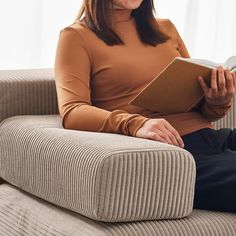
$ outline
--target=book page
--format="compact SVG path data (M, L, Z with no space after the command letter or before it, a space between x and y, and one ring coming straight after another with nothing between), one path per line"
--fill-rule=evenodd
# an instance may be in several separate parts
M185 58L177 57L182 60L188 61L195 64L206 66L210 68L215 68L220 65L221 65L220 63L216 63L209 60L204 59L192 58Z
M228 60L224 63L224 67L226 67L230 69L232 71L236 70L236 56L231 56L231 57L227 59Z
M192 58L184 58L178 57L178 59L190 62L196 64L206 66L210 68L216 68L220 65L221 65L225 68L227 68L232 71L236 71L236 56L231 56L230 59L229 57L225 63L216 63L209 60L204 59Z

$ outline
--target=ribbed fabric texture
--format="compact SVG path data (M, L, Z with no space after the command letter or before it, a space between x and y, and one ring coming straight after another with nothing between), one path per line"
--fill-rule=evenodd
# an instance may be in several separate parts
M37 115L44 114L58 114L57 98L53 70L51 69L34 69L30 70L12 70L0 71L0 122L5 118L17 115L29 115L33 114Z
M62 128L59 116L55 115L34 116L30 115L9 118L3 121L0 130L0 173L2 178L24 190L60 206L67 208L96 220L111 222L179 218L189 215L192 211L195 180L195 163L191 154L183 149L170 145L154 141L115 134L66 130Z
M226 128L236 128L236 93L233 98L233 103L231 108L227 115L223 118L214 123L216 129L224 128L228 127Z
M16 236L20 235L29 236L77 236L236 236L236 214L199 210L193 210L191 215L182 219L172 220L143 221L139 222L113 223L107 223L97 222L70 211L53 205L30 195L7 184L2 184L0 187L0 236Z

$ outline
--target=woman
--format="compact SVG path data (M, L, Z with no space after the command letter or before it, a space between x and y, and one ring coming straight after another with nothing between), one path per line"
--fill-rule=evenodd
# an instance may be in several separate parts
M197 165L197 174L194 207L212 210L236 211L236 203L232 200L236 195L236 173L235 130L226 129L214 130L211 122L223 117L231 107L232 97L235 91L236 80L235 75L220 67L212 71L211 87L207 87L203 77L198 78L205 94L205 99L191 111L186 113L172 114L157 113L127 104L131 99L177 56L189 57L189 54L180 36L172 22L166 19L155 19L153 13L153 0L85 0L76 22L62 30L59 38L55 66L56 83L60 113L62 117L63 126L68 129L116 133L154 140L171 144L184 148L193 154ZM84 11L85 17L80 20Z

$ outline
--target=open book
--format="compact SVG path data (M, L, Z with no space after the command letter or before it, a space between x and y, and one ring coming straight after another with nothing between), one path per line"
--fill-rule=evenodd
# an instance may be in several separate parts
M211 75L212 69L220 65L226 68L226 67L232 72L236 72L236 56L232 56L224 63L215 63L211 61L198 59L176 57L160 74L156 77L135 97L128 103L130 104L142 107L156 112L173 113L188 112L201 101L204 96L203 91L197 79L198 76L202 76L210 88Z

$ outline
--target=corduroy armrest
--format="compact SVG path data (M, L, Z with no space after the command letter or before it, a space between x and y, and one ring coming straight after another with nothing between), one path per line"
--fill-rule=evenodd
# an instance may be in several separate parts
M195 163L191 154L183 149L170 145L154 141L115 134L66 130L61 127L61 121L58 115L32 116L21 116L9 118L3 121L0 126L0 174L2 178L26 191L53 203L79 213L95 220L110 222L181 218L190 214L193 206L195 178Z
M231 108L227 115L221 119L215 122L214 123L216 129L225 128L236 128L236 93L233 98L233 103Z
M35 114L33 115L48 114L58 114L57 98L54 77L53 73L53 69L33 69L31 70L1 70L0 73L0 122L5 118L17 115L28 115Z

